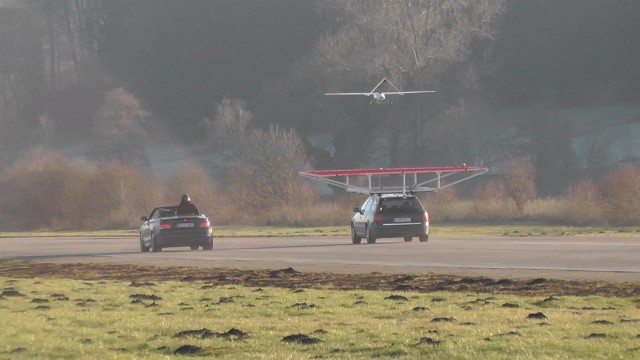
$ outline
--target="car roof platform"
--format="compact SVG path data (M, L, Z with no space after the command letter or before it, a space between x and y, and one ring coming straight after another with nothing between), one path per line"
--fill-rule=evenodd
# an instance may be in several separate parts
M364 194L408 194L420 192L435 192L457 184L488 172L488 168L462 165L464 166L436 167L388 168L368 169L321 170L317 171L303 171L299 173L302 177L320 181L329 185L342 188L349 192Z

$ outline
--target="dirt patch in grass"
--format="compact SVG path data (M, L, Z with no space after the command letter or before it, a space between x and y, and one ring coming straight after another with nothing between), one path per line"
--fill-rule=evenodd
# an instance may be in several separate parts
M311 344L315 344L320 342L322 341L318 338L314 338L304 334L294 334L286 336L281 340L284 342L303 344L307 345Z
M392 291L397 290L398 284L409 285L406 289L415 292L454 291L515 294L522 295L577 295L594 295L628 297L640 295L640 285L633 283L613 283L601 281L576 281L549 279L515 279L507 281L482 277L474 278L451 275L424 274L416 275L404 275L375 273L365 274L315 273L299 272L291 268L276 270L248 270L190 267L163 267L131 265L72 263L58 264L22 261L23 260L0 260L0 276L12 278L61 278L85 280L118 280L131 281L133 287L143 282L162 281L178 281L189 282L202 281L212 285L240 285L259 288L266 287L277 287L295 289L306 288L356 290L371 290ZM11 296L11 289L4 289L4 296Z

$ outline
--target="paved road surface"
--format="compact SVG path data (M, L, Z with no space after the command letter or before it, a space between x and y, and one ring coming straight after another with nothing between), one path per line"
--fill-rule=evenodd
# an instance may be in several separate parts
M570 279L586 279L640 282L640 237L530 237L526 238L494 237L465 238L433 236L428 243L405 243L400 239L380 239L376 245L352 245L348 237L284 237L262 238L215 238L213 251L192 251L187 248L166 249L160 253L139 253L138 238L93 238L71 237L47 238L0 238L0 258L14 258L50 262L79 262L130 263L144 265L185 265L215 267L280 269L288 266L300 271L357 273L370 272L405 273L433 273L500 278L540 277Z

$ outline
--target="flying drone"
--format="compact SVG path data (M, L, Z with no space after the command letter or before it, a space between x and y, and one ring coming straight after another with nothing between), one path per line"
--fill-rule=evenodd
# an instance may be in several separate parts
M420 91L400 91L398 88L385 78L383 78L370 92L358 93L326 93L325 95L349 96L352 95L361 95L373 97L369 104L371 105L374 101L379 104L385 100L387 95L403 95L407 94L428 93L434 93L437 91L428 91L424 90ZM376 91L383 83L387 83L397 91L390 92L380 92Z

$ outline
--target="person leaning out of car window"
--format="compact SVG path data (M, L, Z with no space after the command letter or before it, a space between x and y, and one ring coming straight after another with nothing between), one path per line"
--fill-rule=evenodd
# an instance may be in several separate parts
M177 216L194 215L199 215L199 211L195 205L191 200L188 194L183 194L181 198L181 201L177 209Z

